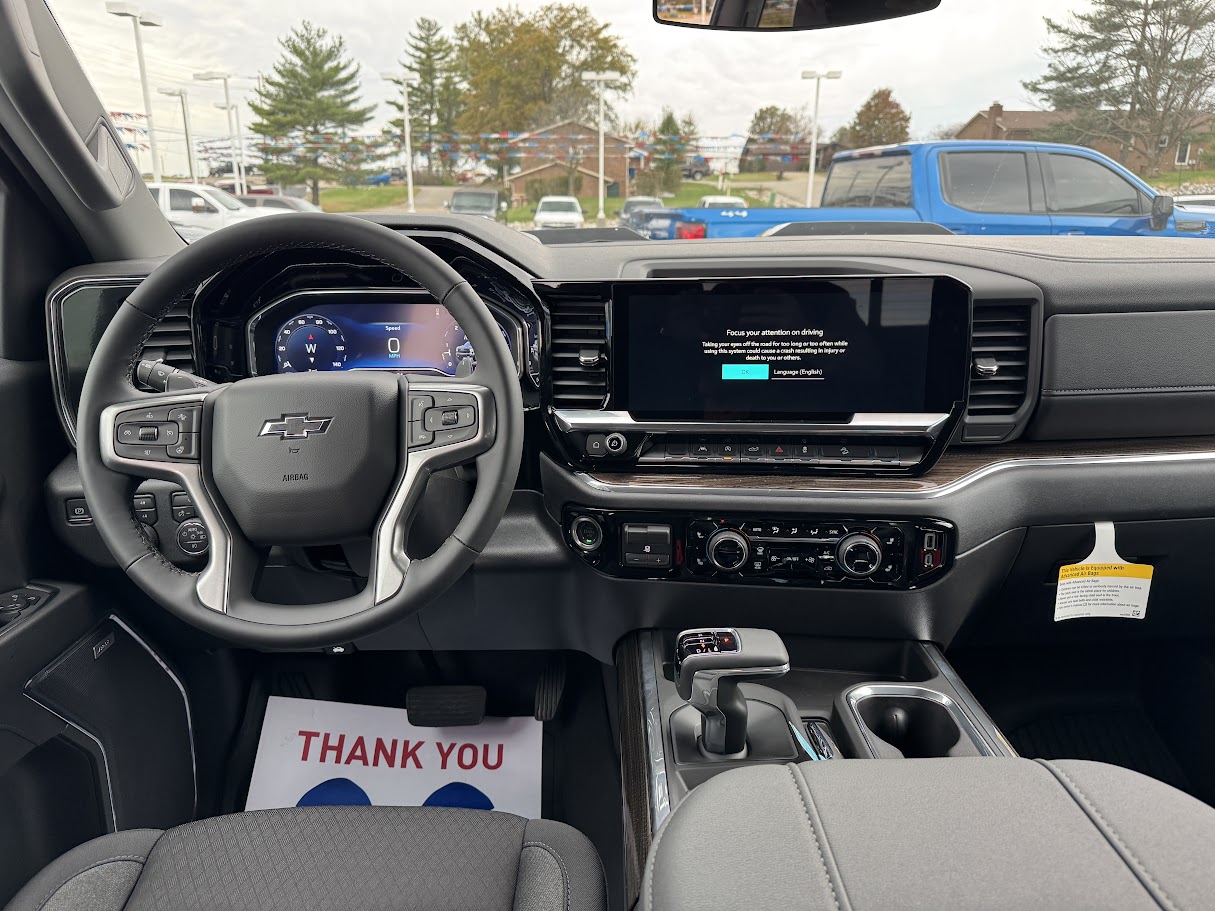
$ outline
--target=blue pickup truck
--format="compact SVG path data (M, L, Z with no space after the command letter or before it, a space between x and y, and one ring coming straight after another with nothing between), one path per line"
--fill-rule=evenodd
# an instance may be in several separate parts
M1104 155L1084 147L1037 142L943 141L910 143L842 152L834 156L823 188L820 208L683 209L665 231L651 231L651 239L754 237L789 223L915 223L938 225L958 235L1143 235L1215 237L1215 209L1174 208L1172 197L1157 194L1147 183Z

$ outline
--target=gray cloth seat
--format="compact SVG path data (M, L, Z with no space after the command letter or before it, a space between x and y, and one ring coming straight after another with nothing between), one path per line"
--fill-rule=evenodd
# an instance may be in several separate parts
M397 807L317 807L250 812L203 820L168 830L132 830L106 835L70 850L33 878L8 906L8 911L413 911L603 911L606 905L605 882L598 855L585 836L565 824L488 811Z
M954 758L911 760L841 760L746 768L726 772L695 788L674 811L656 837L642 886L642 911L977 911L1185 911L1215 908L1215 809L1155 780L1118 767L1083 761L1040 762L1008 758Z

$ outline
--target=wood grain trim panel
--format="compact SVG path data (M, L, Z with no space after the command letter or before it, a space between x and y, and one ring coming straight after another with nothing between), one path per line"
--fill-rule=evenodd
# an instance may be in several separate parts
M1115 441L1031 442L981 447L955 447L945 452L933 468L920 477L860 477L729 472L672 471L654 472L590 472L590 477L605 484L644 487L671 487L809 491L849 491L864 493L887 491L924 492L946 487L974 473L1003 462L1136 456L1156 456L1208 452L1215 454L1215 436Z

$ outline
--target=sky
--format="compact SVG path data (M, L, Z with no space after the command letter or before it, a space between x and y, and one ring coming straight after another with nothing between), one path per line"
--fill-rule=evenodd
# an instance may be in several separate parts
M703 136L745 133L755 109L770 104L796 108L811 101L814 83L800 80L803 68L838 69L844 74L839 81L824 82L820 119L828 135L845 122L874 89L888 86L912 116L912 137L925 137L938 127L960 123L999 100L1009 110L1035 107L1020 83L1044 71L1045 15L1058 19L1088 6L1088 0L943 0L937 11L858 27L788 33L717 32L658 24L648 0L585 0L594 15L609 24L639 61L633 94L614 105L623 119L654 118L664 105L695 115ZM220 84L194 82L193 73L206 70L230 71L235 102L253 93L257 73L268 72L279 54L277 38L305 17L342 35L362 71L364 100L380 105L369 127L376 130L388 121L391 110L384 102L397 91L379 73L399 68L406 37L416 17L427 14L449 27L490 6L486 0L447 0L440 4L393 0L140 0L140 10L160 15L164 27L143 29L154 120L167 174L186 173L180 99L157 94L159 88L186 88L196 141L219 138L227 133ZM109 111L144 112L131 20L106 14L104 0L50 0L51 8ZM541 6L545 0L517 0L525 10ZM242 103L242 123L249 124L253 116ZM145 152L140 165L147 171L151 164Z

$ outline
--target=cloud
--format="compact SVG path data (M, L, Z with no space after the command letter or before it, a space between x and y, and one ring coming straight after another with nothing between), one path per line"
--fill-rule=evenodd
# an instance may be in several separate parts
M796 107L811 101L812 84L799 79L804 67L841 69L844 78L824 84L820 118L829 132L845 122L875 88L887 86L912 114L912 135L923 135L940 125L961 122L998 100L1011 108L1032 106L1019 83L1043 70L1044 15L1057 18L1088 4L1079 0L1019 0L1013 3L984 0L944 0L938 11L854 28L782 34L723 33L656 24L646 0L589 0L592 13L610 24L640 62L633 95L616 108L623 117L653 117L664 105L693 113L706 136L746 131L753 111L766 104ZM441 5L405 4L391 0L302 0L250 3L245 0L145 0L145 9L162 14L164 27L145 30L145 50L153 93L160 87L187 87L196 139L221 139L226 133L220 86L192 82L193 72L219 68L243 77L232 82L238 101L254 92L256 73L268 71L280 52L276 39L305 17L342 35L362 69L365 99L381 105L373 125L388 120L391 89L378 74L399 65L406 37L416 17L428 14L450 27L484 6L481 0L449 0ZM130 20L107 15L104 0L51 0L52 9L108 110L143 112ZM153 94L153 113L169 172L184 172L184 139L178 100ZM541 6L545 0L521 0L525 10ZM248 125L252 114L244 107L241 119Z

